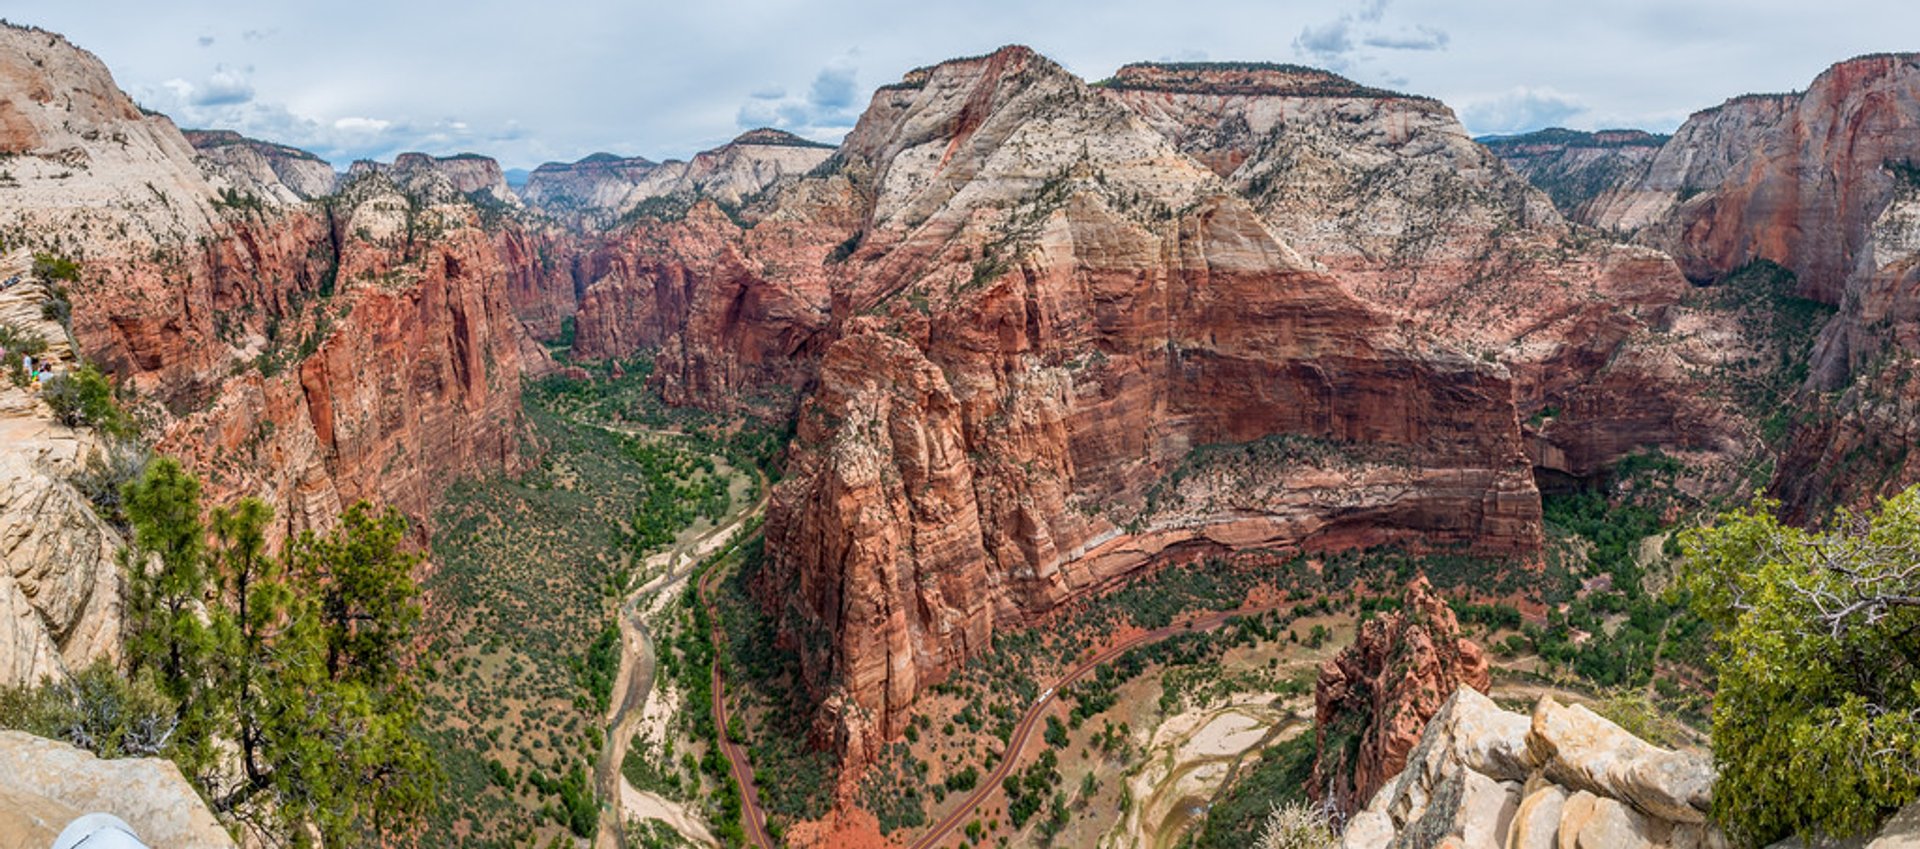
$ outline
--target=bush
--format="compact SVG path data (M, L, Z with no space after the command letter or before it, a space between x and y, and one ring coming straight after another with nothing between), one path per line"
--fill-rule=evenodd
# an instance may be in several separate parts
M147 678L129 683L108 661L98 659L63 682L50 682L37 687L0 687L0 727L22 730L44 737L62 740L106 758L150 756L163 753L176 728L175 708Z
M1335 843L1326 815L1310 804L1302 801L1294 801L1271 809L1258 841L1255 845L1256 849L1332 849Z
M76 282L80 279L78 263L70 259L46 252L35 253L31 274L44 280Z
M92 426L108 434L123 435L132 429L125 415L113 400L113 387L92 364L83 364L69 372L57 375L46 382L43 396L59 421L71 427Z
M1721 517L1714 527L1687 531L1683 539L1684 577L1697 613L1712 626L1714 641L1711 660L1718 674L1711 745L1720 774L1713 793L1714 816L1742 841L1764 845L1794 833L1843 837L1866 832L1920 793L1920 663L1920 521L1920 489L1911 488L1882 502L1876 515L1834 515L1828 532L1811 532L1780 524L1772 515L1778 504L1763 500Z
M122 509L122 489L128 483L139 478L152 458L151 452L143 445L132 439L117 438L109 440L102 450L89 456L85 468L76 473L70 481L93 505L96 511L104 520L124 530L129 526Z

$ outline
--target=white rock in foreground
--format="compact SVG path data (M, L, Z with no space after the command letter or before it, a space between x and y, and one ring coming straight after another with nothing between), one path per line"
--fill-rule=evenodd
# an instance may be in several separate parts
M172 762L156 758L101 760L83 749L18 731L0 731L0 849L45 849L70 821L84 813L107 812L125 821L147 845L160 849L232 849L236 844Z

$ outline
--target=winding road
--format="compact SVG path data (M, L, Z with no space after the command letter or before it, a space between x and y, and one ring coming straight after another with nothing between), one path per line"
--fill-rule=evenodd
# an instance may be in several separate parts
M1012 772L1033 730L1042 720L1051 701L1062 690L1101 665L1132 649L1164 640L1182 633L1214 630L1235 617L1255 616L1292 607L1290 603L1205 614L1136 635L1087 657L1059 677L1021 718L1010 737L1007 749L992 772L981 780L974 791L929 830L909 845L910 849L929 849L939 844L970 815L984 804L992 795L1001 791L1003 780Z
M765 819L760 807L752 770L746 751L727 734L728 718L721 658L724 635L717 615L711 615L714 609L710 596L712 588L719 579L721 569L711 568L702 576L697 588L699 602L709 610L712 642L714 651L711 669L712 715L718 739L732 776L740 788L743 826L750 845L770 849L775 845L766 828Z

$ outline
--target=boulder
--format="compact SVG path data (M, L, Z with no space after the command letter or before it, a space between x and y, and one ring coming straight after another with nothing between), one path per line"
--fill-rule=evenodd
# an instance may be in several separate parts
M236 844L172 762L156 758L105 760L77 747L17 731L0 731L0 849L44 849L72 819L84 813L108 812L129 824L143 841L157 849L232 849Z

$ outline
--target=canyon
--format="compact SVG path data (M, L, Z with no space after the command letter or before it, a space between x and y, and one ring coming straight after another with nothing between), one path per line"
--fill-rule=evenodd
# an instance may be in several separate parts
M1637 457L1679 458L1681 490L1700 504L1764 487L1800 520L1863 505L1918 481L1920 326L1920 58L1879 54L1838 63L1797 94L1743 96L1694 114L1672 134L1553 131L1475 141L1446 104L1290 64L1143 62L1090 83L1024 46L919 68L878 89L838 147L763 127L682 161L604 154L538 167L518 191L488 156L412 153L335 168L309 152L224 131L183 131L122 93L99 60L51 32L0 25L0 242L28 285L0 297L0 320L53 339L56 361L95 363L118 383L143 439L200 475L215 506L257 496L276 508L275 541L331 527L356 500L395 506L414 522L413 544L432 552L435 513L457 481L548 472L522 399L539 384L635 369L667 407L788 434L764 512L764 561L747 586L779 649L793 653L808 745L834 753L848 785L910 731L929 694L1007 638L1039 627L1171 563L1393 549L1498 560L1523 577L1547 575L1550 543L1542 497L1596 487ZM1580 803L1694 845L1709 839L1699 794L1647 802L1638 789L1585 779L1554 737L1570 724L1604 738L1618 730L1542 701L1528 727L1485 701L1489 661L1422 578L1395 612L1362 624L1354 649L1323 666L1316 698L1322 751L1358 740L1351 759L1315 767L1314 787L1376 836L1412 827L1403 799L1449 780L1523 813ZM0 489L1 676L19 684L116 656L120 535L71 481L117 447L106 435L59 424L28 389L0 388L6 486ZM1810 351L1754 329L1754 311L1817 315ZM1792 280L1740 313L1713 298L1776 266ZM1464 724L1498 729L1503 760L1446 759ZM1764 375L1786 387L1771 410L1725 388L1726 374ZM1558 777L1557 795L1518 783L1536 768Z

